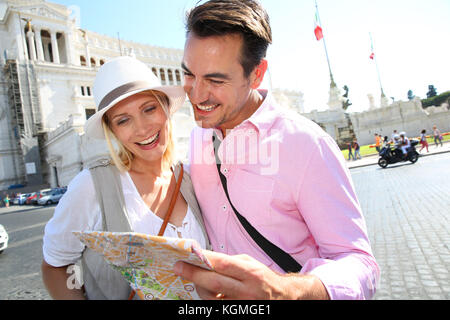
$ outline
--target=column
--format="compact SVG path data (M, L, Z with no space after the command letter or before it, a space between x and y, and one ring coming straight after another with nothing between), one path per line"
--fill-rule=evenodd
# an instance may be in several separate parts
M73 55L73 51L71 45L73 43L73 35L71 31L68 32L64 34L65 39L65 43L67 60L67 64L70 65L74 65L75 63L75 61Z
M59 51L56 34L56 32L52 31L51 34L51 42L53 59L53 63L60 64Z
M168 73L168 69L164 68L165 78L165 83L166 85L170 85L170 83Z
M37 53L37 57L39 61L44 61L44 54L41 35L41 30L35 27L35 38Z
M91 63L91 59L89 47L88 37L86 33L84 34L85 44L86 60L86 66L88 67L92 67Z
M28 45L29 46L30 60L36 61L36 50L34 38L34 34L32 31L28 31L26 35L27 35Z

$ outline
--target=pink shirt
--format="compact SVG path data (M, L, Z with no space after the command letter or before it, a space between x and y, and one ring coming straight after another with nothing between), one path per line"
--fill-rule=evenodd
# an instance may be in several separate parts
M292 256L303 266L301 273L313 274L320 278L332 299L370 299L374 295L380 272L370 247L365 223L350 175L341 152L333 139L313 122L299 115L281 108L265 90L259 92L266 97L264 103L251 117L229 132L219 148L219 157L222 163L221 171L227 178L230 199L237 210L265 237ZM195 128L191 135L191 145L189 157L191 177L205 221L206 228L214 250L231 255L246 254L255 258L277 272L283 272L248 235L238 220L228 202L217 171L212 141L213 129ZM221 130L216 130L218 136L222 140Z

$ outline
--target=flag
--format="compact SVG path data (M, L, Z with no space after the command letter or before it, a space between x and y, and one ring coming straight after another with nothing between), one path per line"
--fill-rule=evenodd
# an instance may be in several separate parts
M314 31L317 41L320 41L323 37L323 31L320 25L319 26L319 21L317 12L316 11L315 27Z
M375 56L373 42L371 34L369 32L371 43L371 52L370 59L373 60L374 60Z

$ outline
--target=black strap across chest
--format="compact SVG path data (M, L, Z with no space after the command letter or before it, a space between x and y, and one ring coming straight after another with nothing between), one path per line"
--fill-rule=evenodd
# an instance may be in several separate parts
M221 171L221 162L218 156L218 152L221 142L214 132L213 139L213 143L217 167L221 182L228 200L232 208L238 219L247 232L263 251L279 266L287 273L297 273L301 271L302 267L293 257L268 240L255 229L248 221L245 217L241 215L233 205L230 199L227 186L227 180Z

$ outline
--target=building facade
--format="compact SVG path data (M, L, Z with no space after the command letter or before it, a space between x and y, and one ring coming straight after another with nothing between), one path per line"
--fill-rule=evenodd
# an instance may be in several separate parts
M42 0L0 0L0 150L0 190L16 184L33 185L49 184L53 186L64 185L84 166L84 159L80 154L82 148L94 150L98 153L105 152L106 148L91 148L83 146L83 143L96 143L84 141L83 128L85 122L95 111L95 104L92 95L92 87L97 70L103 64L112 58L122 55L131 55L145 63L164 84L182 84L182 71L180 65L183 54L182 50L150 46L109 37L78 28L67 7ZM178 115L179 122L184 124L185 130L177 129L177 139L182 142L187 140L192 127L190 109L187 103Z
M107 155L106 143L89 139L84 135L84 123L95 111L95 104L92 95L92 88L97 69L110 59L123 55L133 56L145 63L164 84L181 85L183 80L180 64L183 56L183 50L151 46L110 37L79 28L68 7L41 0L0 0L0 191L12 185L43 186L55 187L68 185L75 175L97 158ZM380 99L380 106L376 106L373 97L369 97L371 107L368 111L357 113L347 113L341 108L342 102L341 93L333 85L330 89L329 110L304 113L302 92L277 89L271 91L280 105L298 112L320 125L326 131L342 146L356 137L361 145L374 143L374 133L390 136L391 130L406 131L409 136L416 136L423 129L430 130L435 124L443 131L450 131L450 112L447 106L432 107L423 110L419 99L406 102L397 101L388 106L386 99ZM186 159L190 133L195 125L190 105L187 101L181 110L174 115L174 135L178 149L178 159Z

